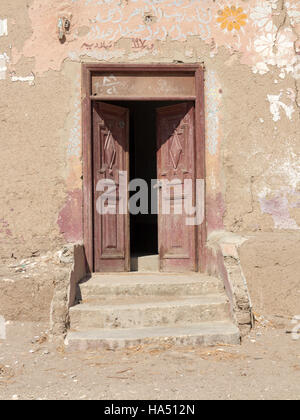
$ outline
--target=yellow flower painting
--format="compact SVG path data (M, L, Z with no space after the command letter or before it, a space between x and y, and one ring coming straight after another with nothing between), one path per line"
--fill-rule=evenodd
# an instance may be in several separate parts
M227 7L223 10L219 10L218 14L219 16L217 20L223 30L227 29L230 32L234 30L234 29L238 31L242 27L246 25L246 21L248 18L247 14L245 14L243 8L239 7L239 8L232 6L231 7Z

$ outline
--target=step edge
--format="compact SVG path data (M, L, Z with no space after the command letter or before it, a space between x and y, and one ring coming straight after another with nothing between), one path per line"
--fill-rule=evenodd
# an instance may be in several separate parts
M206 295L202 298L189 299L189 296L187 299L177 300L176 299L164 302L155 302L133 303L115 304L94 304L84 303L76 305L70 308L70 312L85 311L96 311L116 309L138 309L153 308L157 307L161 308L173 306L177 306L179 307L188 305L195 306L203 305L204 306L211 305L215 306L230 303L227 297L225 294L220 296L216 299L209 299L210 296L216 296L214 295Z
M162 281L166 278L171 278L172 276L173 280L178 279L180 280L185 277L190 277L194 281L201 281L205 280L214 281L222 281L217 277L211 276L204 274L199 274L189 273L185 274L179 273L164 273L152 271L146 271L142 272L132 272L124 274L125 273L113 273L93 274L91 277L82 279L85 283L107 280L108 282L112 278L118 277L118 281L122 283L126 281L131 282L138 280L139 277L143 278L149 276L153 276L158 277L158 281Z
M106 283L98 281L94 281L83 283L79 283L78 286L82 289L87 289L93 287L100 288L98 289L105 288L109 288L124 287L133 288L139 286L143 287L152 286L196 286L217 287L224 288L223 284L219 281L215 281L208 284L205 282L189 280L190 281L184 281L179 281L173 282L155 281L139 282L131 281L133 282L113 283Z
M140 332L152 334L151 337L160 337L165 335L170 332L170 335L175 335L176 331L178 336L208 335L223 334L236 334L240 335L240 331L234 322L226 321L210 321L212 322L207 322L192 324L185 326L176 326L154 327L127 328L121 329L106 329L102 328L96 329L91 329L79 331L68 331L67 336L81 340L86 339L100 339L100 334L97 338L91 337L91 334L112 333L112 337L102 337L101 339L118 339L123 340L132 338L131 334L137 334ZM191 329L194 330L188 333L186 329ZM210 330L215 327L217 330ZM142 337L147 338L148 334ZM121 335L121 338L116 336ZM129 334L125 337L123 336Z

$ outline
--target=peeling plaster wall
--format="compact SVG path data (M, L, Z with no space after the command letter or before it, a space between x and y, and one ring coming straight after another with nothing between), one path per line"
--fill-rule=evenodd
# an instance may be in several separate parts
M38 249L45 251L82 238L82 172L80 88L81 62L184 63L204 62L206 69L206 142L207 212L208 232L223 229L230 231L275 231L300 229L299 97L300 77L300 3L296 0L251 0L247 1L181 0L31 0L16 0L0 4L0 85L1 89L0 116L0 156L3 173L0 191L1 202L0 253L2 257L25 256ZM58 19L66 16L72 24L62 43L58 38Z

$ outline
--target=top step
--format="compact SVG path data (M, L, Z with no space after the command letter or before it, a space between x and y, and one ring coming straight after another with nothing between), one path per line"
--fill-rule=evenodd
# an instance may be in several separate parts
M222 283L219 279L198 273L174 274L160 273L148 273L132 272L133 273L103 274L93 274L91 279L82 281L79 285L78 290L78 300L83 301L97 297L139 296L197 296L205 294L224 293L224 287Z

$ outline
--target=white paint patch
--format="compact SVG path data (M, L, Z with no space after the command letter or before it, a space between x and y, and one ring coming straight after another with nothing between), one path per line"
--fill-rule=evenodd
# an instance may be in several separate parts
M270 70L266 63L262 62L258 62L252 69L254 74L258 74L262 75L267 74Z
M3 316L0 316L0 340L5 340L6 338L6 324L5 320Z
M292 120L292 115L295 111L293 104L289 105L286 105L281 99L283 94L283 90L279 95L269 95L267 96L268 100L270 103L270 111L273 117L273 122L277 122L281 119L281 115L280 111L283 110L289 120ZM287 92L287 95L290 96L289 92ZM291 96L290 99L292 99Z
M272 216L274 223L274 229L280 229L299 230L300 228L295 220L291 216L290 212L290 208L298 207L299 197L299 193L292 191L274 191L269 197L260 195L259 198L260 207L263 214L269 214ZM290 201L293 197L295 201L295 205L290 205L289 201Z
M128 55L128 59L131 60L136 60L143 57L147 56L149 53L150 55L150 51L146 50L144 50L137 52L133 52L129 54Z
M33 73L29 74L31 75L25 77L17 76L14 74L12 74L11 79L12 82L28 82L30 86L33 86L35 81L35 77Z
M206 79L206 94L207 116L207 145L209 154L213 156L216 155L218 147L219 125L219 111L221 99L220 91L221 87L218 82L217 77L215 71L208 71Z
M120 59L124 57L126 55L125 50L118 50L109 52L95 51L91 51L85 50L79 53L78 53L74 51L70 52L68 55L71 60L74 61L80 62L82 56L88 56L88 57L96 59L100 61L108 61L114 59Z
M67 149L67 153L68 157L74 157L79 158L81 153L81 93L80 95L81 89L81 79L79 74L76 79L74 92L76 92L76 98L75 96L74 106L73 104L70 106L74 107L72 124L71 125L70 135ZM71 98L72 103L74 98Z
M271 168L271 174L282 177L283 175L286 180L286 184L294 191L298 190L297 189L299 184L300 174L300 168L299 163L298 154L295 153L294 146L289 146L288 141L286 141L286 148L285 155L278 159L274 159Z
M2 279L3 282L10 283L15 283L15 280L11 279L3 278L5 279Z
M296 80L300 80L300 63L299 63L295 66L293 75Z
M7 19L1 20L0 18L0 37L3 36L8 36L8 30Z
M8 61L9 63L9 58L7 54L5 53L1 54L0 55L0 80L5 80L6 78L7 66Z
M294 26L300 23L300 10L299 3L297 0L296 2L288 1L290 2L286 2L285 6L292 25Z
M280 75L279 73L279 77L283 80L285 79L286 75L284 70L282 68Z

